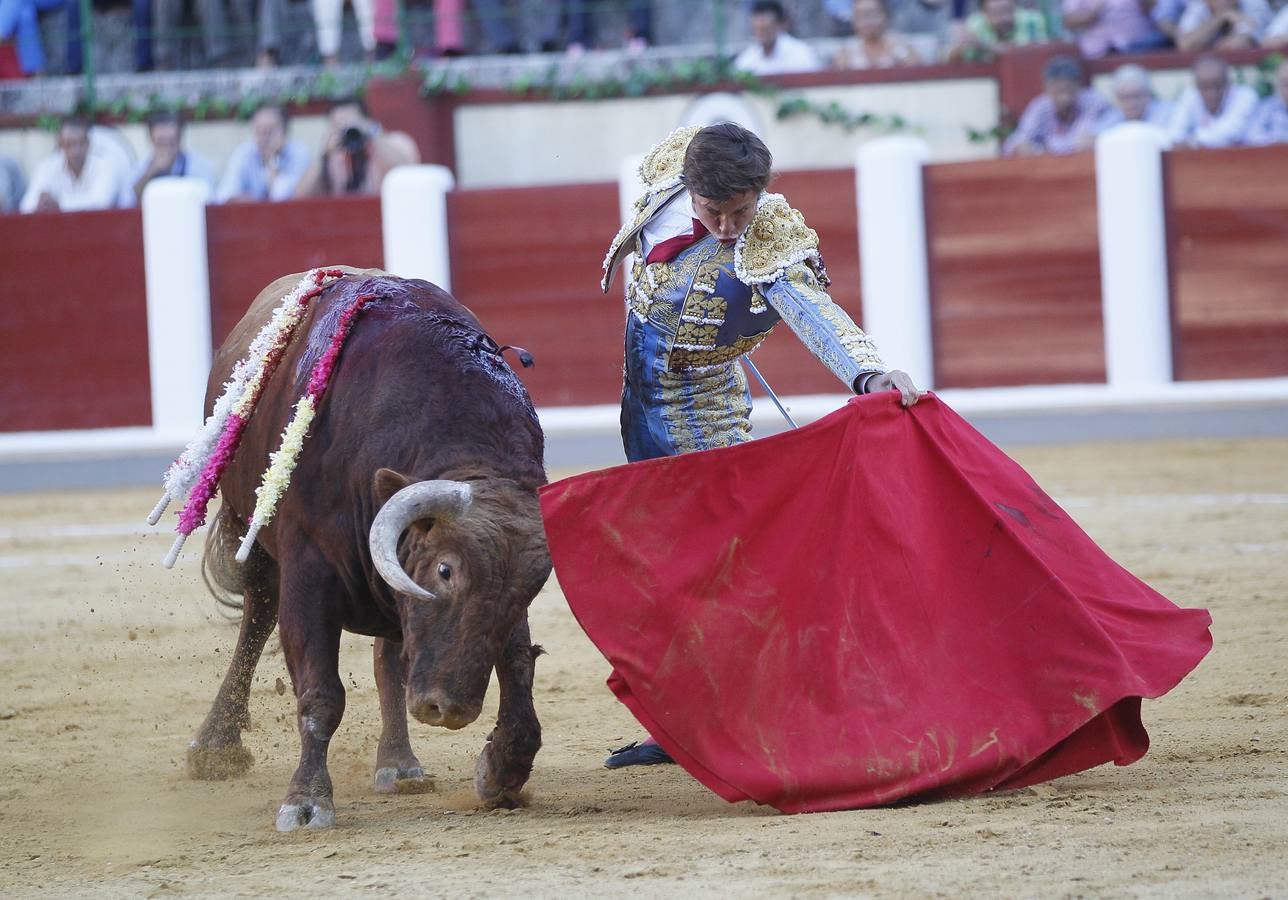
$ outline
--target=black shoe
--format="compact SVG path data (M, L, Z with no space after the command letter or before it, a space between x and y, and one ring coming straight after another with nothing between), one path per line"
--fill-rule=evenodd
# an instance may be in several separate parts
M605 759L604 767L613 769L637 765L673 764L674 760L665 750L655 743L641 744L633 742L611 752L610 756Z

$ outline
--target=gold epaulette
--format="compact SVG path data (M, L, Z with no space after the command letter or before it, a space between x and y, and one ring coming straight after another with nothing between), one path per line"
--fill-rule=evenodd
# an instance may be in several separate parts
M623 224L611 243L603 263L602 290L606 292L620 261L629 251L629 244L647 221L662 205L679 191L685 153L690 142L702 126L687 126L675 130L650 150L639 167L638 173L646 188L644 193L635 201L630 219Z
M703 126L685 126L675 130L651 149L642 162L638 170L639 176L650 192L665 189L677 183L682 172L685 153L690 142Z
M751 223L736 244L734 264L736 277L745 284L767 284L780 278L790 266L803 262L809 262L821 267L818 234L806 225L802 214L790 206L781 194L764 194Z

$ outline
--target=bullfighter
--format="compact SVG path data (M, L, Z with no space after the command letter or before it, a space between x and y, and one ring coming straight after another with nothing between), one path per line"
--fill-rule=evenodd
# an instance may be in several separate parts
M757 347L780 321L785 321L813 355L857 394L896 390L907 407L923 396L907 373L887 367L873 342L830 297L818 237L783 196L766 191L772 176L772 153L753 132L728 122L710 126L679 128L650 151L639 169L646 191L635 203L633 216L615 236L605 260L601 288L606 292L627 255L634 254L626 291L625 364L620 421L626 457L630 462L737 444L750 439L750 394L740 358ZM611 768L673 761L652 739L618 749L604 763Z

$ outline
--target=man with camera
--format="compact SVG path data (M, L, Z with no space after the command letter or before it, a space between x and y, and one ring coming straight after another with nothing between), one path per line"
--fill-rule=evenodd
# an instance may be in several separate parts
M319 158L302 179L300 194L308 195L376 194L386 173L395 166L420 163L419 152L413 140L404 132L386 132L377 122L370 118L362 101L354 97L335 102L328 114L329 131Z

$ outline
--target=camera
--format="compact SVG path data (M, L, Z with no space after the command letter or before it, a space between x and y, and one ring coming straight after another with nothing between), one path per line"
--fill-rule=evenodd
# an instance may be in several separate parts
M371 135L359 127L348 127L341 133L340 146L349 159L349 169L350 175L348 181L343 190L348 193L360 192L366 182Z
M364 152L370 137L363 129L356 127L349 127L342 132L341 139L341 145L344 150L351 155Z

